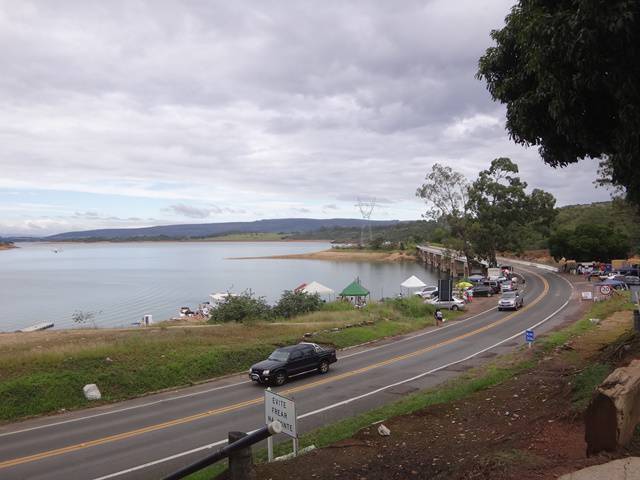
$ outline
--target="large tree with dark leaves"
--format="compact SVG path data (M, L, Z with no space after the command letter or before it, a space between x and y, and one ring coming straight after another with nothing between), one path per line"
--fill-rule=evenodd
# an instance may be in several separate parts
M493 98L507 106L507 128L513 140L520 144L537 146L544 161L551 166L564 166L586 158L603 158L614 185L625 187L628 200L640 206L640 68L640 0L520 0L507 17L505 27L490 34L497 44L488 49L479 62L478 78L484 79Z

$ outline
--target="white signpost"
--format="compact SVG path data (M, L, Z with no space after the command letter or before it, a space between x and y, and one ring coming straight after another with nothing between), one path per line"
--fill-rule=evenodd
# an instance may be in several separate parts
M264 402L265 408L265 423L269 424L274 421L279 421L282 426L282 433L283 433L293 438L293 447L294 455L297 455L298 447L297 419L294 401L290 399L272 392L270 388L265 389L265 398ZM273 444L272 437L268 437L268 457L269 461L273 461Z

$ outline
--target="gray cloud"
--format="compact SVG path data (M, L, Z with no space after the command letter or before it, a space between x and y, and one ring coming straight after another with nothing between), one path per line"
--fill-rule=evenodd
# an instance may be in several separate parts
M547 188L564 204L606 199L608 193L591 188L595 167L588 163L558 171L543 166L536 151L513 145L504 131L504 108L492 103L483 85L473 77L479 56L490 43L489 30L500 27L514 0L410 0L403 2L325 1L320 9L315 2L153 2L149 1L109 3L69 1L25 1L0 4L0 61L4 68L0 81L0 155L3 171L0 188L52 190L123 196L162 201L171 206L164 213L193 219L280 216L284 205L305 203L310 215L333 209L313 206L335 201L346 215L359 196L376 197L391 217L418 218L422 207L413 194L433 162L448 164L472 178L494 158L507 155L520 164L523 178L533 187ZM132 212L134 217L148 218L148 212Z
M215 210L211 208L205 209L182 204L176 204L168 207L168 208L164 210L172 213L190 218L201 219L209 217L212 212L220 213L220 209L215 209Z

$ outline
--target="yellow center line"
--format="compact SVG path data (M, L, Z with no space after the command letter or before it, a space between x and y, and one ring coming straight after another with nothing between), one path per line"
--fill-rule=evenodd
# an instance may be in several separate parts
M210 417L237 410L262 403L265 397L260 397L215 409L126 432L39 453L0 462L0 469L8 468L14 466L64 454L129 438ZM477 329L427 347L354 370L324 378L310 383L282 391L282 394L293 394L314 388L318 386L337 381L367 372L371 370L402 361L434 350L484 332L504 323L531 308L545 297L550 289L547 280L535 273L529 272L542 280L544 287L542 293L519 311L514 312L498 320Z

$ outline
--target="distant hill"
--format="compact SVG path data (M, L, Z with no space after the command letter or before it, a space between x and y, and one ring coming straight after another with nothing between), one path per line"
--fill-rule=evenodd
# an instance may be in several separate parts
M619 200L613 200L613 201L593 203L584 205L571 205L558 208L558 215L554 223L554 229L563 228L574 229L577 225L584 224L609 225L622 232L629 237L635 250L640 250L640 216L637 209L623 201Z
M238 222L174 225L134 228L105 229L69 232L49 236L42 239L48 241L67 241L78 240L85 241L108 240L178 239L187 239L208 238L232 234L255 233L270 233L302 235L322 229L349 228L360 228L366 221L359 219L345 219L341 218L329 219L286 218L282 219L271 219L248 222ZM380 227L394 225L400 223L397 219L389 221L371 221L373 227Z

